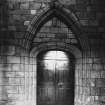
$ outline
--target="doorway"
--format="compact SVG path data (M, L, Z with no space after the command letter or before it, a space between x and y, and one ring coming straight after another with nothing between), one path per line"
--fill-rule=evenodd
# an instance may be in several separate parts
M57 50L53 50L49 51L45 51L38 54L37 59L37 105L74 105L74 83L75 79L74 76L75 72L75 68L74 57L66 52Z

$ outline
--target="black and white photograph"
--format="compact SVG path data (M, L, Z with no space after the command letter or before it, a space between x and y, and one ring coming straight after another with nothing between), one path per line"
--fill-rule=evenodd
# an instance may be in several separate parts
M0 105L105 105L105 0L0 0Z

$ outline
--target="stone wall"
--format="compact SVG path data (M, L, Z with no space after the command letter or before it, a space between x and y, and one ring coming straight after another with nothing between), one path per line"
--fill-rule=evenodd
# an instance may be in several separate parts
M49 8L50 2L50 0L1 0L0 3L0 39L0 79L0 104L3 105L36 105L36 69L37 65L36 64L36 56L33 55L36 54L41 50L48 49L49 51L50 47L50 40L47 40L50 37L46 35L42 35L41 38L38 34L32 37L32 33L28 34L26 33L29 33L30 25L35 19ZM84 35L88 38L87 42L88 40L89 49L81 50L81 56L76 58L75 73L75 105L104 105L105 103L105 75L104 77L105 71L105 47L104 49L105 39L104 35L105 33L105 22L104 18L105 6L104 8L105 3L104 1L90 0L65 0L59 4L63 5L70 12L76 15L74 17L79 24L81 28L83 35ZM62 44L63 44L63 49L69 48L65 45L67 44L71 46L70 40L66 36L64 43L60 43L57 42L56 37L51 35L52 38L56 40L56 44L53 39L53 42L52 47L53 47L58 43L58 45L62 46ZM76 56L79 54L77 50L76 51L74 50L70 47L73 51L72 53ZM35 50L34 50L34 54L30 56L31 51L29 51L34 49L37 49ZM62 37L58 35L57 38L61 40ZM46 39L48 44L46 48L45 41ZM40 42L36 42L39 40L40 38ZM41 43L41 47L37 47L40 45ZM82 42L82 44L85 43L86 42ZM31 39L34 37L34 40Z

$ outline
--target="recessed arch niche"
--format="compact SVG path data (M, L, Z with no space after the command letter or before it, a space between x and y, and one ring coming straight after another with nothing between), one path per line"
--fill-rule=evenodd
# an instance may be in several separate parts
M75 95L75 72L76 64L82 57L82 51L81 45L76 35L75 34L67 24L61 19L59 17L53 16L53 17L44 23L40 28L33 39L31 44L33 48L32 47L31 55L35 55L34 56L36 60L36 76L37 74L36 82L37 80L36 89L36 101L37 105L74 105ZM66 53L69 64L68 67L64 68L65 69L67 68L69 70L64 70L60 71L57 70L57 65L55 64L50 64L51 67L54 67L52 71L48 70L49 69L48 66L46 71L46 69L44 56L45 56L48 51L61 51L65 53ZM57 72L55 72L52 77L52 72L53 71L56 71ZM59 73L60 74L64 75L63 76L59 77ZM58 81L59 78L60 78L61 82ZM65 79L66 77L66 81L64 81ZM55 61L56 63L56 58ZM61 58L60 60L62 60ZM50 77L51 75L51 79ZM62 72L64 73L61 73Z
M83 44L83 43L87 42L81 39L83 39L82 33L79 26L77 25L76 21L75 21L70 17L66 11L58 7L59 8L56 7L52 8L51 8L36 19L36 21L33 21L30 26L29 31L31 32L28 32L32 35L31 40L31 56L35 58L36 69L37 79L36 77L37 83L37 91L36 95L37 99L37 104L40 105L45 105L43 104L52 105L68 105L69 104L74 105L75 88L74 83L75 85L75 74L76 64L81 61L83 50L87 47L82 47L86 44ZM72 63L70 63L69 64L73 64L72 68L70 68L70 65L69 65L68 69L71 69L72 72L67 74L71 74L73 73L74 75L69 76L73 82L70 82L68 78L68 83L72 83L71 87L72 93L67 96L69 97L68 98L65 96L66 99L64 101L63 99L64 97L60 99L62 100L60 101L57 100L60 98L57 98L56 94L58 94L55 87L57 87L56 82L55 83L52 80L52 82L49 86L43 84L47 84L45 80L44 82L44 77L48 77L43 75L44 74L45 74L49 75L51 71L49 69L49 72L45 73L43 72L47 70L44 70L44 67L45 68L43 64L44 60L45 60L44 57L48 51L61 51L65 53L67 53L67 58L70 58L67 60ZM55 72L54 77L58 77ZM66 103L61 102L64 104L62 104L59 102L63 101ZM50 88L52 92L48 92ZM72 62L70 60L71 58L73 58ZM63 33L61 32L63 29ZM67 92L68 93L70 93L70 91ZM67 93L65 91L65 94ZM73 63L74 62L75 60L75 63ZM67 77L66 74L65 76ZM55 85L50 85L53 84ZM63 87L62 85L60 86ZM67 100L72 100L70 101ZM68 103L68 104L66 102L67 101ZM72 55L72 57L70 56ZM41 68L41 72L40 70ZM56 71L55 69L54 71ZM69 86L68 88L70 88ZM63 88L59 88L61 89ZM51 94L51 98L50 96ZM56 66L55 67L56 69ZM45 95L46 94L48 95ZM72 96L69 96L70 95Z

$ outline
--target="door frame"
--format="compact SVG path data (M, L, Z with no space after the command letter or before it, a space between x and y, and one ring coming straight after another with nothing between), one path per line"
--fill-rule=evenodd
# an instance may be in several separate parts
M48 42L50 43L45 43L37 46L32 49L30 53L30 58L34 58L35 62L35 65L37 65L37 59L36 59L38 54L43 51L44 51L48 50L46 51L51 50L61 50L65 52L67 52L73 55L75 59L75 65L79 63L80 63L80 57L81 59L83 55L82 54L81 50L76 47L77 46L66 44L63 42L55 42L57 43L53 42ZM75 92L76 94L75 89L75 83L74 86L74 101L75 99ZM35 66L36 71L37 70L37 66ZM75 75L74 79L76 77Z

